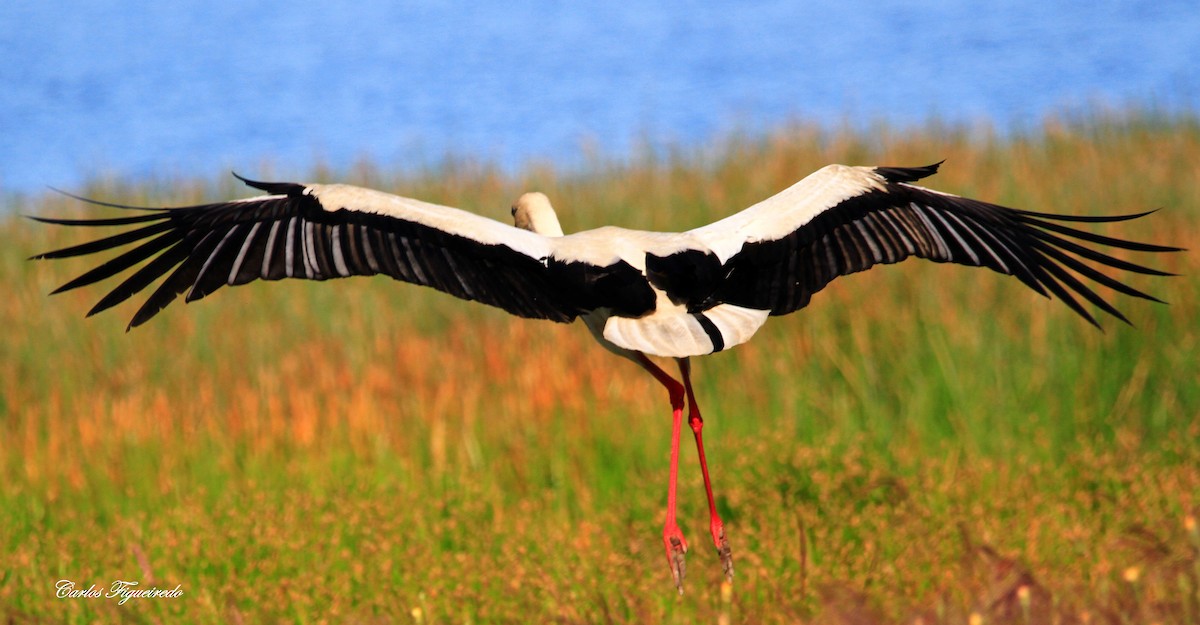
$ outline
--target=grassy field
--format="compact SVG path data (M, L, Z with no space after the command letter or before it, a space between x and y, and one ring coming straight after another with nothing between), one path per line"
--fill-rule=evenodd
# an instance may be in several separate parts
M613 622L732 623L1200 623L1200 376L1200 256L1193 252L1138 259L1183 277L1130 279L1171 304L1117 299L1136 328L1108 319L1103 333L1013 280L985 271L913 261L840 280L815 297L811 309L770 322L752 343L695 363L710 463L735 556L736 583L723 587L720 563L708 543L704 495L690 442L681 458L680 521L691 545L685 596L675 594L660 546L671 416L665 395L643 372L596 347L582 328L522 320L385 278L250 285L169 309L145 327L124 333L133 304L84 320L102 289L45 295L94 261L26 262L33 253L81 241L85 234L0 216L0 323L9 329L0 336L0 614L6 622L369 623ZM467 161L400 176L362 165L340 172L308 172L308 178L357 182L506 219L510 200L533 187L553 197L568 231L608 224L673 231L694 227L770 195L826 163L913 165L948 159L929 186L1033 210L1081 214L1166 210L1105 230L1118 236L1195 248L1200 228L1200 120L1134 113L1055 121L1016 137L939 126L865 133L788 126L764 138L728 138L703 151L646 151L625 165L598 159L576 172L535 165L514 176ZM78 192L110 201L175 205L250 195L214 180L98 181ZM184 591L178 598L56 598L58 579L105 589L116 579ZM98 211L57 195L7 198L5 214L69 215Z

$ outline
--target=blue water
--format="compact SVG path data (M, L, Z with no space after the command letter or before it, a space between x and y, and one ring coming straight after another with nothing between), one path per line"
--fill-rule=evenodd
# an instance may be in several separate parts
M0 13L0 191L36 191L45 185L72 188L91 175L213 175L230 170L297 178L321 161L340 169L365 156L389 167L417 167L450 153L498 162L512 170L533 159L576 165L587 147L618 158L640 139L697 146L732 128L765 130L789 121L918 124L934 115L950 122L991 122L1002 130L1034 125L1051 113L1094 105L1153 105L1170 110L1194 109L1200 101L1200 4L1194 0L1146 2L1057 2L1022 0L991 3L840 0L746 2L732 8L714 3L504 1L485 3L295 0L288 2L194 0L120 1L4 0Z

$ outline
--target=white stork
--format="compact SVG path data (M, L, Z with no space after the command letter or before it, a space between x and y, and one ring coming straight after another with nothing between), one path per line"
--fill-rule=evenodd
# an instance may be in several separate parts
M33 257L60 258L94 253L129 244L137 245L60 287L55 293L95 283L149 260L94 305L89 316L124 301L166 276L133 316L129 328L145 323L183 292L190 303L224 286L287 278L315 280L381 274L494 306L522 317L570 322L579 317L603 347L644 367L669 393L673 419L664 544L674 583L682 593L686 544L675 514L678 455L685 397L708 499L711 536L728 579L733 573L731 550L715 506L702 443L702 422L689 375L689 358L725 350L749 340L770 316L794 312L834 278L912 257L982 267L1013 276L1042 296L1056 296L1091 324L1099 324L1071 292L1127 324L1129 320L1078 278L1085 278L1126 295L1160 301L1097 270L1093 265L1146 274L1171 275L1117 258L1072 240L1143 252L1170 252L1178 248L1126 241L1068 227L1058 222L1117 222L1147 215L1081 217L1027 212L939 192L911 184L936 172L939 164L915 168L826 166L773 197L715 223L679 234L606 227L565 235L545 194L523 194L512 207L515 227L457 209L348 185L244 182L270 195L205 205L150 209L148 214L83 220L34 218L42 222L75 226L131 226L119 234ZM648 355L677 359L682 384L649 360Z

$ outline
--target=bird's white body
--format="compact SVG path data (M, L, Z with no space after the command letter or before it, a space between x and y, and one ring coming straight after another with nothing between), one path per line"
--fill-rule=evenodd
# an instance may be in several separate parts
M693 314L689 313L686 306L672 302L666 291L651 285L655 295L654 312L638 317L615 316L611 309L599 308L581 316L593 336L610 351L629 358L636 353L678 358L708 354L716 351L712 338ZM623 261L645 275L647 255L670 256L686 250L709 251L700 239L688 233L681 234L634 230L611 226L607 226L554 238L551 242L551 255L565 261L607 266ZM703 314L714 323L723 335L724 349L746 342L767 319L770 311L749 309L723 303L707 310Z
M552 256L565 261L582 262L603 267L623 260L640 271L645 272L645 261L647 254L666 256L688 249L704 249L703 243L686 233L669 233L635 230L613 226L604 226L599 228L581 231L552 240Z
M705 317L717 328L723 338L719 349L708 332L696 317L680 306L664 307L644 317L634 318L614 316L601 310L583 317L595 337L611 351L627 357L639 353L662 357L681 358L709 354L736 346L748 341L767 320L770 311L751 309L729 304L722 304L704 312ZM597 335L597 327L603 328Z

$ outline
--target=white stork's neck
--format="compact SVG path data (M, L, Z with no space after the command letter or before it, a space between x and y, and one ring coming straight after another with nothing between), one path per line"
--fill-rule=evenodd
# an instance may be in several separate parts
M520 196L512 207L512 213L516 227L524 229L549 237L560 237L564 234L553 208L547 196L540 192L530 192Z

